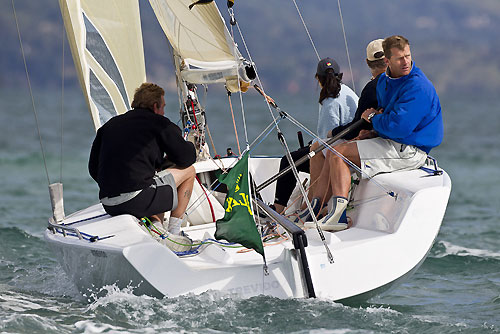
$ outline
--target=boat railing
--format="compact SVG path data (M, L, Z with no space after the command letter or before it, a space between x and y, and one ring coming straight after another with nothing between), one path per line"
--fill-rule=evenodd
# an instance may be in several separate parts
M59 229L61 233L66 237L68 233L74 233L80 240L84 239L80 231L75 227L58 224L54 221L53 217L51 217L48 222L48 226L47 228L54 234L58 233Z
M305 289L309 298L314 298L316 297L306 254L305 249L308 245L307 241L307 237L304 231L299 227L285 218L267 205L260 199L255 199L256 205L262 210L267 213L267 215L286 230L292 237L294 248L298 251L299 255L298 259L300 264Z

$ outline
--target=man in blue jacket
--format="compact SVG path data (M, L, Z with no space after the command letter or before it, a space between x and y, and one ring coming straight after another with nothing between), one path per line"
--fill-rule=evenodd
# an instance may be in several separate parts
M388 66L386 73L382 74L377 84L377 98L379 106L379 111L371 108L363 112L362 118L373 125L377 137L349 142L336 146L335 149L346 158L361 168L363 178L368 178L380 173L416 169L423 165L430 150L441 143L443 136L443 127L440 103L434 87L424 74L412 61L410 46L408 40L402 36L395 35L385 39L382 46L385 54L385 60ZM348 202L347 198L351 180L351 174L348 164L335 154L328 152L333 203L332 210L319 222L322 229L329 231L336 231L348 228L346 210Z

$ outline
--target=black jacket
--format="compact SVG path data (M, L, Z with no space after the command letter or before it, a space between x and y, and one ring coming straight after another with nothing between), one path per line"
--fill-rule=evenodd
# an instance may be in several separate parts
M363 89L360 97L358 102L358 106L355 115L354 119L349 123L338 127L332 130L332 137L339 133L346 128L350 126L360 119L363 112L370 108L378 108L377 94L376 91L377 84L380 74L378 76L368 82ZM360 130L363 129L372 130L372 124L364 121L363 124L357 131L353 131L345 135L342 139L350 140L358 136Z
M98 184L100 189L99 198L116 196L121 193L134 191L146 188L152 184L155 173L160 167L166 154L169 160L179 167L188 167L196 161L196 153L193 143L183 140L180 128L165 117L156 114L148 109L133 109L124 114L112 118L98 130L92 146L89 161L89 172L91 176Z

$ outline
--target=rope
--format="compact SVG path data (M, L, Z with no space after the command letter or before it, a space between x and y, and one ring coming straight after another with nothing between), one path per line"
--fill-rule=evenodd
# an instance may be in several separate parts
M42 141L38 118L31 86L27 64L24 50L20 31L18 21L17 15L15 7L14 0L12 0L12 5L14 17L15 19L18 36L21 51L27 80L28 85L32 104L32 108L34 113L35 121L39 139L42 157L44 165L46 175L49 186L50 184L50 180L44 151Z
M196 115L194 104L194 102L192 98L188 99L190 100L192 108L192 110L195 122L196 129L199 131L199 127Z
M106 216L110 216L106 213L99 215L96 216L83 219L69 223L63 223L59 225L68 226L69 226L74 224L91 220L99 218Z
M251 152L250 153L260 145L269 135L272 131L282 119L281 117L277 122L273 123L273 122L270 123L266 129L262 132L258 136L250 145L251 148L249 152ZM265 134L262 139L259 140L259 139L264 133L266 133ZM254 146L255 142L257 144ZM272 128L269 127L273 126L272 127ZM259 141L257 142L258 139Z
M214 223L216 220L214 210L211 202L209 196L206 191L205 188L198 177L199 176L196 176L196 180L197 180L205 195L210 207L211 212L212 220Z
M248 137L246 123L245 109L244 108L242 93L240 84L241 80L239 70L237 67L236 74L237 72L238 85L239 89L240 105L242 113L242 118L246 144L246 145L247 150L249 146L248 141ZM234 49L233 54L234 52L235 61L238 62L238 57L237 46L235 42L234 41L234 37L233 24L230 24L231 30L231 35L233 43ZM234 17L234 12L232 8L228 8L229 14L231 17L231 23L236 23L236 21Z
M351 63L347 41L344 24L343 17L341 9L340 0L338 0L338 6L341 23L343 34L345 45L348 62L350 71L353 89L353 91L356 91L355 86L353 73Z
M228 99L231 113L233 124L234 129L236 138L237 145L238 147L238 151L239 155L241 155L241 151L239 141L238 134L235 121L234 114L231 101L231 96L229 91L228 94Z
M274 115L268 100L267 100L263 85L262 84L260 77L258 73L257 67L254 61L253 60L246 43L241 30L237 21L235 21L235 24L238 30L238 31L246 52L248 56L250 61L253 65L255 70L257 80L264 94L264 99L268 107L268 109L272 117L273 121L276 125L277 128L276 118ZM230 16L232 12L233 11L230 11ZM234 37L233 39L233 44L234 42ZM233 16L234 18L234 13Z
M304 20L302 16L299 8L295 0L292 0L296 8L298 14L301 20L305 30L308 36L315 53L318 59L318 61L321 59L311 36Z
M211 133L207 124L206 123L206 128L209 138L211 145L214 151L214 155L217 156L218 156L214 143L213 139L212 138Z
M338 0L338 5L339 13L343 35L347 56L351 77L353 90L356 91L355 86L353 73L347 41L344 24L343 17L341 9L340 0ZM304 20L300 10L296 2L296 0L292 0L294 4L301 21L303 25L307 35L318 59L318 61L321 59L310 34L306 24Z

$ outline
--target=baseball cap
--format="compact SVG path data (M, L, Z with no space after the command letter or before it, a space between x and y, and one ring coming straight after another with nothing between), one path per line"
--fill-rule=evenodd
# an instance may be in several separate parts
M329 69L333 69L334 74L338 75L340 72L340 68L336 61L333 59L328 57L323 59L322 59L318 62L317 69L317 75L320 76L326 75L326 71Z
M383 39L378 39L371 41L368 45L366 50L367 54L367 60L369 61L373 61L385 58L384 53L382 46Z

